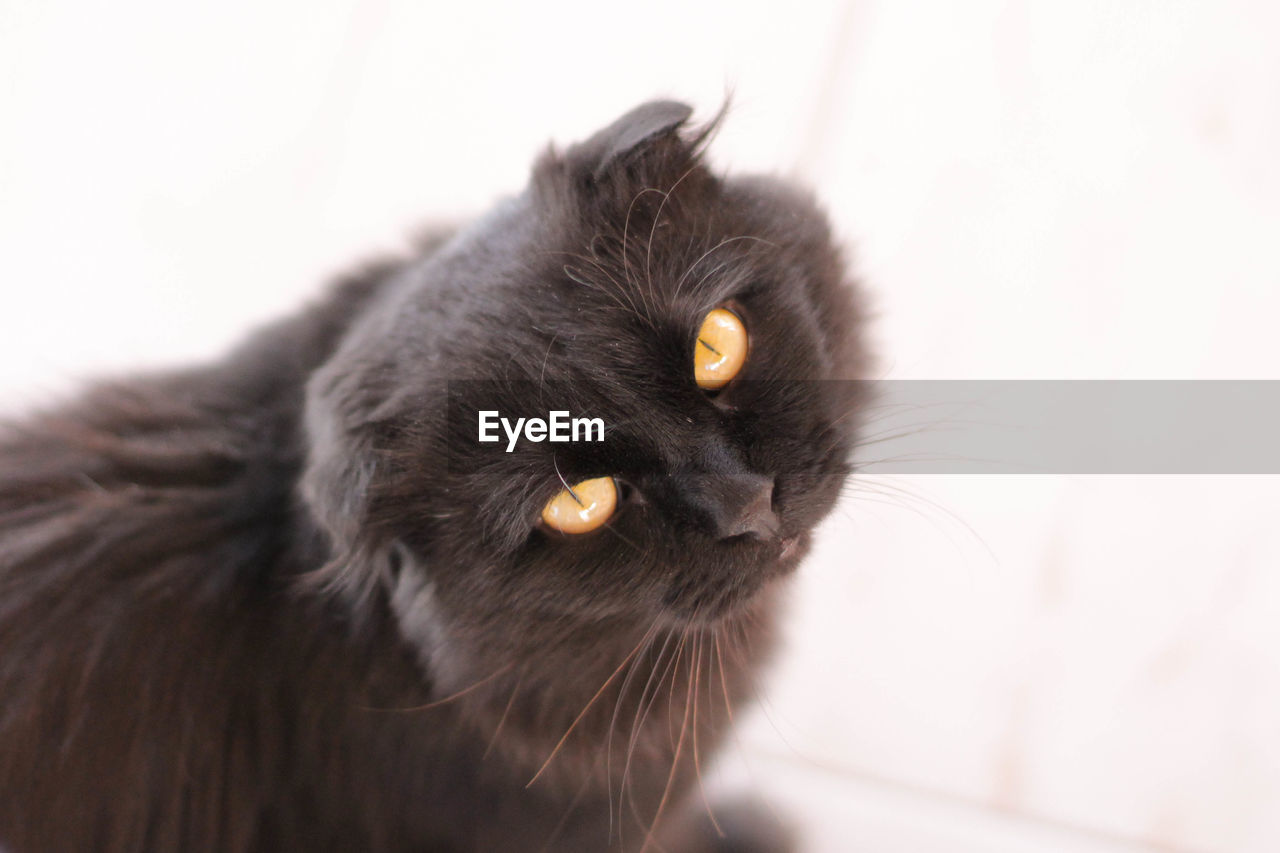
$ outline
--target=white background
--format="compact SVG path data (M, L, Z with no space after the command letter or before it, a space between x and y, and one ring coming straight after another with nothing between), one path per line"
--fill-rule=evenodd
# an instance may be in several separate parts
M882 376L894 378L1280 378L1280 278L1280 7L1272 3L726 3L577 4L251 3L5 1L0 20L0 399L10 411L50 398L88 376L215 355L256 324L290 310L351 262L396 246L421 224L473 214L521 185L531 158L549 139L570 143L640 101L659 95L689 99L705 118L732 89L734 109L712 153L718 168L787 173L818 190L875 298ZM788 643L759 712L721 773L726 784L756 784L786 803L816 851L1134 850L1272 851L1280 848L1280 482L1273 478L923 478L865 481L829 522L798 587Z

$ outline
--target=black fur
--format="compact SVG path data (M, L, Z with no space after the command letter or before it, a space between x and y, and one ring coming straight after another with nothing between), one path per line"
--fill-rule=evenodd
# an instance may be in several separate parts
M717 178L700 155L713 126L686 131L687 106L661 101L642 106L580 145L539 158L527 189L469 227L425 244L418 255L370 267L340 284L319 304L259 333L217 365L97 387L70 404L9 426L0 440L0 839L12 852L103 850L732 850L782 843L772 829L716 833L697 789L696 765L707 765L769 648L779 588L839 492L861 402L852 383L864 364L854 298L822 214L805 194L769 178ZM473 441L477 407L537 416L557 405L605 418L604 444L523 444L513 453ZM741 378L714 396L697 389L692 376L693 341L702 316L728 302L745 318L752 351ZM615 475L628 498L606 529L569 539L537 527L539 508L568 481ZM742 475L774 477L778 537L717 536L716 504Z

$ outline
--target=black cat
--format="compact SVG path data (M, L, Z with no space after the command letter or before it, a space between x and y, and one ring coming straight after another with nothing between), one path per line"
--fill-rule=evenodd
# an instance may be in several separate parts
M689 107L656 101L639 107L581 144L539 158L527 189L470 226L427 242L418 255L365 268L300 315L263 330L221 362L205 367L99 386L68 405L8 426L0 440L0 844L12 851L164 850L281 851L768 850L786 843L758 813L704 803L698 774L711 759L769 649L779 588L804 554L812 527L831 509L844 479L862 401L853 382L864 362L857 303L823 215L806 194L770 178L718 178L700 156L714 125L688 130ZM602 442L478 442L477 412L543 417L552 408L601 418Z

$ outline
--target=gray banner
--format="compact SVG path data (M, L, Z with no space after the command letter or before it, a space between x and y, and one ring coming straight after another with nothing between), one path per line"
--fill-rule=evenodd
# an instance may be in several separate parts
M858 471L868 474L1280 475L1280 380L1179 380L1157 381L1089 380L901 380L859 382L857 388L834 389L819 382L795 382L785 393L798 406L805 399L863 399L862 428L853 459ZM579 453L607 452L617 424L635 420L635 403L599 397L590 385L478 380L447 381L449 406L446 428L450 462L470 470L522 450L564 442L576 444ZM643 389L642 399L661 399L661 387ZM773 381L751 393L780 393Z
M873 403L868 406L862 440L854 457L861 472L884 474L1161 474L1206 475L1280 474L1280 381L1215 380L1125 381L1108 380L1044 381L980 381L923 380L872 382Z

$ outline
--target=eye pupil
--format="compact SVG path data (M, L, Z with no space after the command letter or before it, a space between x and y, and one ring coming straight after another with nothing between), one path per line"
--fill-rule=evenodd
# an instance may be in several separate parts
M728 384L740 371L746 359L748 348L748 337L741 319L733 312L724 308L717 308L707 314L698 333L694 356L694 375L698 386L706 390L717 390Z

